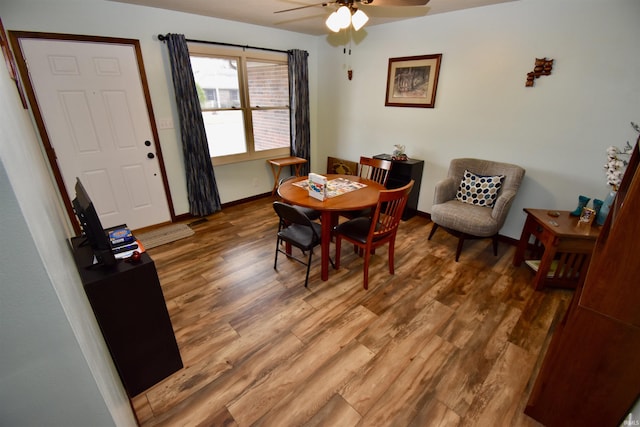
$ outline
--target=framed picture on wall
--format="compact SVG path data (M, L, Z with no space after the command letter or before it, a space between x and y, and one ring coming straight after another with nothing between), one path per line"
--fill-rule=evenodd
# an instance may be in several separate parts
M442 54L427 55L406 57L389 58L385 106L411 107L428 108L434 108Z

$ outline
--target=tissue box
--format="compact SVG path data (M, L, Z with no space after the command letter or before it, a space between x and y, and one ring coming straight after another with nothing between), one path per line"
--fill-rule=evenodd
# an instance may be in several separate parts
M312 197L322 201L326 199L327 195L327 178L321 175L313 173L309 173L309 195Z

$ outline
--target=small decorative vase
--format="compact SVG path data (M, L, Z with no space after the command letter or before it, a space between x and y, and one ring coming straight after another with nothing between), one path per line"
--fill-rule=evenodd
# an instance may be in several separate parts
M601 209L604 202L603 201L603 200L598 199L594 199L592 203L593 203L593 208L595 212L596 218L599 213Z
M609 213L610 208L614 201L617 193L612 190L608 194L604 200L602 206L599 211L596 218L596 224L603 225Z
M578 205L574 211L570 212L570 215L579 217L582 213L582 209L587 205L590 200L590 198L582 195L579 196L579 201Z

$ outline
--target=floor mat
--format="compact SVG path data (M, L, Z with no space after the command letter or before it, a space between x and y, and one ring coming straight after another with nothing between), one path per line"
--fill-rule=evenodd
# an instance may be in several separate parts
M194 232L187 224L173 224L147 232L136 234L136 238L141 242L145 249L149 249L155 247L188 237L192 236Z

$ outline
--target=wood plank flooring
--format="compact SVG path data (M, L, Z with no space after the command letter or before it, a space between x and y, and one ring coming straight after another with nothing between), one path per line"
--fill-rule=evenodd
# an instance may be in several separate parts
M330 269L329 281L320 281L319 247L315 254L308 289L303 287L305 267L280 255L277 270L273 268L277 219L268 197L224 209L193 226L194 236L147 251L155 261L185 368L131 400L142 426L535 426L539 424L522 413L533 382L554 328L565 312L573 292L558 289L535 292L530 285L533 275L526 267L512 267L514 247L501 243L498 258L492 255L491 240L466 241L459 263L454 262L455 239L440 229L430 242L427 238L431 225L426 218L414 217L400 225L396 247L396 275L388 274L386 247L378 249L371 262L369 291L362 289L362 260L345 245L340 270Z

